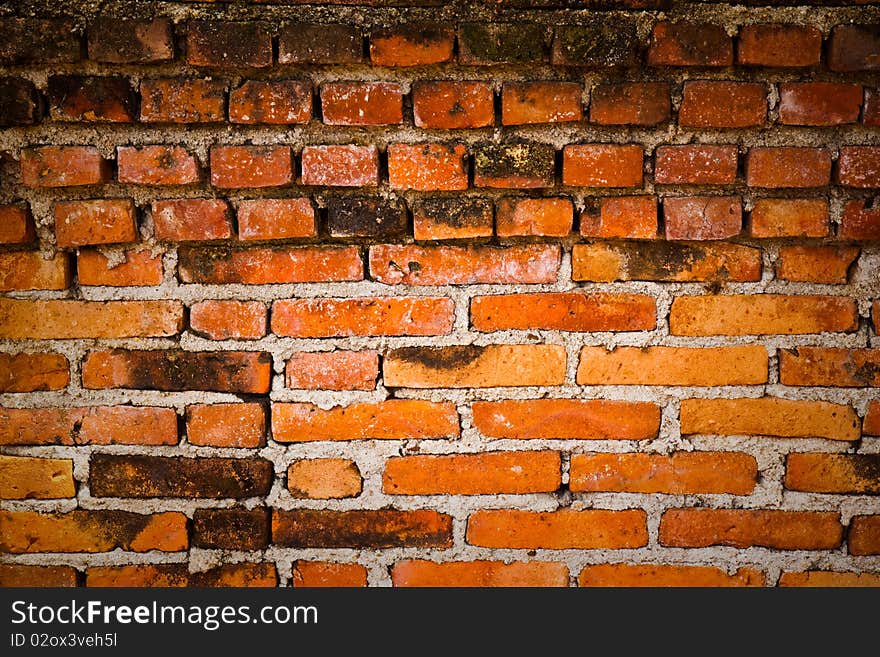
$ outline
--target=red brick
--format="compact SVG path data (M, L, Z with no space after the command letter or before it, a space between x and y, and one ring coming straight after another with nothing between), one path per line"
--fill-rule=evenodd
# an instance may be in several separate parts
M0 244L23 244L33 242L35 235L34 225L26 205L13 204L15 205L0 205Z
M516 198L505 198L496 203L496 231L499 237L526 236L546 236L565 237L572 233L573 219L573 205L569 199L559 198L526 199Z
M802 67L819 65L821 57L822 35L819 30L811 26L788 24L755 24L743 26L739 34L737 59L739 64L757 66L780 67Z
M543 345L515 344L511 345L491 345L483 347L468 345L440 347L405 347L388 352L384 357L383 370L384 383L387 387L432 388L476 388L518 386L539 386L560 385L564 382L566 358L563 348L558 345Z
M98 17L88 25L88 59L104 63L119 64L154 63L173 60L174 56L173 31L173 24L170 19L158 18L151 20L127 20L114 17Z
M473 454L435 455L420 455L389 458L386 463L383 479L383 492L392 495L487 495L553 492L561 486L561 461L559 452L546 451L534 452L493 452Z
M608 453L576 454L572 456L570 470L570 489L574 492L616 492L678 494L717 494L748 495L753 492L757 477L757 462L752 455L733 452L677 452L670 455L635 453L624 454Z
M555 182L555 151L553 145L526 142L501 144L488 142L484 142L473 146L474 166L474 186L496 188L535 188L552 187Z
M42 112L40 97L33 83L26 79L15 77L1 77L0 82L0 127L21 126L32 125L40 120Z
M5 251L0 253L0 292L27 290L63 290L68 288L71 282L70 267L70 261L68 255L64 253L58 253L51 258L47 259L38 251Z
M764 574L752 568L738 568L735 574L731 575L721 568L705 566L685 566L658 564L621 564L610 564L587 565L581 570L578 580L579 587L699 587L749 587L764 586Z
M252 241L314 237L317 233L315 209L307 197L288 199L264 199L244 200L239 203L237 214L239 238L243 241Z
M367 586L367 572L365 567L359 564L321 562L297 560L293 563L292 584L293 588L318 588L363 587Z
M268 509L258 507L251 509L231 507L233 508L196 509L193 514L192 537L193 547L208 549L223 549L247 551L264 549L268 546L270 533Z
M363 265L358 247L317 247L295 248L284 247L240 249L212 248L180 249L178 267L181 282L219 284L239 283L253 285L286 283L359 281L364 278Z
M780 368L780 380L784 385L803 386L880 387L880 349L856 349L802 346L792 349L783 349L779 351Z
M754 83L719 81L685 81L684 86L683 99L679 112L679 123L682 127L703 128L742 128L764 125L767 111L767 92L764 84Z
M174 445L178 443L177 426L177 417L173 409L167 408L123 406L42 408L36 409L0 409L0 444L23 445L88 445L92 444L103 445L115 444L132 445Z
M389 184L394 189L407 189L419 191L428 191L441 190L445 191L464 190L468 189L468 168L466 147L462 144L445 144L433 143L413 144L393 143L388 146L388 166Z
M30 187L61 187L103 184L110 180L110 170L107 163L101 156L96 148L91 146L45 146L37 148L27 148L22 150L20 164L23 184Z
M731 184L736 181L738 156L738 148L734 145L688 145L684 146L661 146L656 149L655 182L663 184L697 184L716 185Z
M836 588L869 587L873 588L880 587L880 575L869 573L818 571L804 572L782 572L778 583L778 587L807 587Z
M874 146L842 146L840 150L837 169L836 180L839 184L849 187L875 189L880 188L880 147Z
M0 455L0 499L56 499L73 498L76 494L76 488L73 477L73 461L69 459L38 458L25 456Z
M563 153L563 162L562 183L567 186L598 187L602 188L617 187L641 187L643 180L643 169L644 151L640 145L630 144L621 145L615 144L577 144L565 146Z
M587 332L652 330L656 326L655 303L653 298L644 295L624 294L567 292L559 293L512 294L474 297L471 302L471 324L475 330L485 332L504 330L543 330Z
M217 187L228 188L267 187L289 184L293 178L292 152L289 146L217 146L211 148L210 158L211 174L211 184Z
M289 388L315 390L374 390L379 373L379 361L378 352L371 350L358 351L307 352L295 353L288 360L285 370L285 385Z
M667 122L671 115L670 85L663 82L647 82L645 83L626 83L600 84L593 87L590 102L590 122L602 125L629 125L652 126Z
M5 393L30 392L48 390L61 390L67 387L69 380L69 363L66 357L60 354L52 353L24 353L10 354L2 353L0 357L0 392Z
M187 63L196 66L227 68L239 68L266 67L272 65L272 40L269 32L264 24L253 22L237 22L193 20L187 22L186 37L186 51Z
M148 123L204 123L223 122L226 117L226 86L224 82L217 80L172 78L174 79L147 79L142 81L140 87L141 104L140 109L140 121Z
M0 51L0 63L5 64L50 63L68 63L80 61L80 31L71 20L46 19L4 18L0 20L0 32L4 36Z
M127 78L119 77L97 77L74 75L53 75L48 78L47 93L50 117L54 121L83 122L131 123L136 119L134 93Z
M119 243L136 241L138 237L134 204L129 198L108 200L68 201L55 204L54 209L56 244L60 247L74 247L95 244Z
M795 188L818 187L828 185L830 181L831 165L831 154L827 149L800 147L780 147L776 148L753 148L749 150L746 166L746 182L751 187L782 188L789 187Z
M292 496L299 499L340 499L356 497L362 492L362 477L356 463L348 459L334 458L321 458L295 461L287 469L287 487Z
M163 254L154 254L147 250L127 250L122 255L123 261L117 264L110 261L107 256L98 251L80 249L77 256L77 278L80 285L85 285L121 287L128 286L156 286L161 284L163 277Z
M278 60L279 64L293 64L297 63L314 64L358 64L363 60L363 36L360 27L342 24L324 24L294 23L282 26L279 31Z
M313 185L352 187L369 186L377 186L379 177L379 163L378 152L375 146L359 146L352 144L348 145L336 145L306 146L302 152L302 185Z
M0 511L0 552L13 553L42 553L46 552L83 553L109 552L118 549L137 552L148 552L154 550L165 552L175 552L187 549L187 518L183 513L169 512L147 515L117 510L88 510L78 509L67 513L44 513L25 511Z
M415 240L447 240L489 237L493 236L493 207L491 201L482 199L446 198L436 198L416 203L413 208L413 228Z
M481 547L532 549L615 549L644 547L648 541L645 512L641 508L617 511L594 509L579 511L563 509L555 512L538 512L515 510L482 510L474 512L468 519L466 539L469 544Z
M557 280L560 257L559 247L555 245L531 245L504 247L450 246L426 247L410 246L381 245L370 247L369 257L370 276L380 282L390 284L429 285L510 284L528 284L551 283Z
M114 587L134 588L155 587L276 587L278 581L276 567L271 563L253 563L241 562L216 567L203 571L190 573L186 563L158 564L144 564L120 566L90 567L86 569L86 586L103 588Z
M260 301L217 301L201 301L194 304L190 307L190 328L195 332L213 340L240 339L257 339L266 334L267 307Z
M634 19L615 16L591 16L589 24L568 24L564 21L555 28L552 50L552 64L556 65L586 67L632 67L638 65L640 45L637 34L637 26Z
M475 128L490 126L494 124L494 95L492 86L489 82L425 81L416 81L412 85L414 122L417 127L446 129Z
M452 517L432 510L408 510L380 509L343 511L315 510L274 511L272 521L272 540L277 545L290 548L347 548L376 549L400 547L449 549L452 545Z
M454 303L449 298L413 297L366 297L350 299L327 298L278 300L273 303L271 329L276 335L305 338L338 337L364 335L368 336L385 335L397 336L406 335L443 335L451 332L454 319Z
M502 124L507 125L540 124L579 121L583 120L583 110L582 103L583 87L580 83L564 82L512 82L503 84L502 93Z
M658 238L658 224L657 199L652 196L624 196L620 197L602 197L598 215L584 211L580 217L580 235L588 237L654 239Z
M808 82L804 83L780 83L779 119L781 124L813 126L831 126L858 122L863 94L861 84L821 82Z
M491 402L474 402L472 406L474 427L487 438L502 439L648 440L658 437L660 421L660 408L653 403L603 400L553 399L541 399Z
M106 389L113 388L173 391L198 390L237 393L266 394L271 387L272 365L271 355L265 352L226 351L222 352L188 352L169 350L153 350L131 351L118 349L90 352L83 362L82 369L83 387L90 389Z
M838 236L843 239L868 240L880 240L880 207L867 207L866 200L850 200L845 203L842 213Z
M860 25L844 24L835 26L832 31L828 47L828 67L832 70L838 72L871 71L880 69L880 28L876 25Z
M760 345L700 348L692 347L619 347L609 350L601 346L582 346L577 374L577 384L582 385L634 385L701 386L749 385L768 383L768 357L766 349Z
M761 238L788 237L824 237L828 235L830 226L828 203L823 199L758 199L754 204L750 218L751 236Z
M310 84L293 80L250 80L230 92L229 103L229 121L238 124L268 124L283 125L309 123L312 112L312 92Z
M514 22L503 22L494 19L490 22L482 23L461 23L458 30L459 63L465 65L492 65L504 63L523 63L530 64L548 61L548 30L546 26L524 21Z
M867 126L880 126L880 91L874 87L874 89L866 88L865 93L862 116L862 123Z
M866 555L875 555L880 554L880 515L863 515L861 516L855 516L851 521L848 537L848 550L850 554L859 556Z
M26 587L30 588L41 587L77 587L77 571L71 566L35 566L11 564L0 565L0 588L13 587Z
M567 566L561 563L537 561L507 563L498 561L466 561L437 563L425 560L408 560L395 563L391 570L392 585L396 587L545 587L568 587L569 573Z
M880 454L836 454L792 453L787 456L784 485L787 490L835 494L868 495L880 494L880 479L876 475L880 468Z
M186 407L186 430L188 442L194 445L216 447L243 448L253 448L262 447L265 443L267 421L266 412L262 404L253 402L240 403L210 404L194 404Z
M729 546L737 548L760 547L782 550L825 550L837 548L842 543L843 531L837 512L784 511L776 510L687 508L666 510L661 519L659 541L661 545L673 547L692 547Z
M399 124L403 122L402 105L403 90L399 84L384 82L334 82L322 84L320 92L323 122L330 125L376 125Z
M196 241L226 239L232 237L232 221L230 208L226 200L212 199L177 199L157 201L152 204L152 215L155 238L164 241Z
M731 66L733 62L733 47L732 40L723 26L683 21L676 22L658 22L654 26L647 54L647 62L649 66L707 66L716 67Z
M202 176L195 156L184 148L179 146L154 145L141 147L117 147L118 179L120 183L163 186L168 185L185 185L200 182Z
M391 399L380 403L357 403L324 410L308 403L274 403L272 407L272 433L275 440L283 443L317 441L382 440L436 439L460 436L459 420L455 405L450 402L437 403L428 401L408 399Z
M778 279L801 282L814 282L830 284L846 284L848 277L848 271L859 255L860 250L856 247L834 246L792 246L780 248L779 257L776 268L776 275Z
M370 36L370 59L373 64L379 66L414 66L436 64L451 61L453 55L454 31L451 27L436 24L420 23L412 23L373 30Z
M711 240L724 239L738 235L742 228L742 210L740 197L721 197L695 196L693 197L666 197L663 201L663 212L666 238L670 240Z

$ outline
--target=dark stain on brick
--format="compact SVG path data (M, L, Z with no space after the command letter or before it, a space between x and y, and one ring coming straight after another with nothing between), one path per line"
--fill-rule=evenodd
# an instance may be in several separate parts
M30 81L19 78L6 77L0 79L0 127L6 127L20 125L31 125L39 119L39 97L34 86Z
M386 358L397 359L409 363L419 365L436 370L450 370L468 366L479 359L486 352L486 347L474 345L463 345L459 346L433 347L407 347L396 349L390 352Z
M197 509L193 516L193 532L192 543L194 547L210 549L250 550L260 550L267 547L270 537L269 510L265 508L246 509L242 508L230 508L228 509Z
M667 279L688 271L693 267L694 263L706 256L705 249L697 245L672 243L663 241L653 242L641 242L631 245L630 255L627 261L627 269L630 276L635 279Z
M282 27L279 33L279 60L284 63L335 64L349 64L361 62L363 53L363 36L359 27L340 24L311 24L299 23Z
M492 205L490 201L481 199L473 200L467 200L450 198L423 200L414 211L428 218L432 221L456 228L491 226L492 216Z
M271 64L271 39L265 25L259 22L234 22L197 20L187 22L187 38L188 58L190 62L197 61L201 65L232 67L244 67L265 66Z
M880 386L880 361L876 362L867 360L858 364L851 355L846 361L843 366L845 370L860 387L875 387Z
M120 77L94 77L74 75L49 76L47 91L51 115L57 120L129 122L135 120L135 97L127 79Z
M188 247L184 246L179 249L178 264L181 280L188 283L196 282L205 283L241 283L241 278L237 275L236 268L227 266L233 257L232 249L225 247Z
M0 64L24 64L37 62L46 63L71 63L80 60L80 35L74 24L68 20L8 18L0 19Z
M113 510L82 510L76 509L67 514L58 514L60 518L66 516L72 520L84 535L102 536L113 545L113 549L119 548L129 550L131 545L153 520L152 516L133 512Z
M547 37L548 31L546 27L534 24L508 23L465 23L460 26L458 33L461 61L467 64L519 63L546 62L548 56Z
M526 142L501 144L485 142L474 146L474 156L475 174L484 178L498 179L512 177L517 177L541 179L546 185L552 185L555 171L555 150L552 145Z
M431 47L443 44L453 37L452 30L446 26L434 23L412 23L404 25L373 30L371 34L371 41L380 41L393 38L401 38L408 42L424 47Z
M111 63L145 63L169 60L174 57L173 46L172 23L169 19L158 19L151 21L129 20L120 20L116 18L98 18L90 23L88 33L88 49L90 58L99 61Z
M267 363L271 366L271 356L265 352L187 352L167 350L163 351L135 351L123 352L127 360L129 376L123 387L134 389L148 389L170 391L203 390L210 391L252 393L263 393L268 392L258 380Z
M858 454L845 456L852 469L854 479L856 479L855 492L861 492L869 494L880 494L880 454Z
M269 581L277 585L277 572L273 563L237 563L235 564L228 564L207 570L190 574L188 580L188 587L210 587L247 586L256 581Z
M327 222L331 237L357 237L383 239L402 239L408 234L408 225L406 209L401 203L362 198L334 198L327 201Z
M638 64L637 53L638 42L635 21L610 17L594 18L591 23L583 25L566 25L557 28L553 48L553 59L555 64L578 66L598 66L602 67L623 66L630 66Z
M335 511L314 510L275 511L273 519L273 543L281 546L302 548L315 547L363 548L372 549L400 547L426 547L447 548L452 546L452 520L450 516L429 510L402 511L390 509L375 510Z
M727 58L732 56L730 37L722 26L692 23L685 21L667 24L668 38L672 40L680 58L684 61L697 65L715 65L727 63Z

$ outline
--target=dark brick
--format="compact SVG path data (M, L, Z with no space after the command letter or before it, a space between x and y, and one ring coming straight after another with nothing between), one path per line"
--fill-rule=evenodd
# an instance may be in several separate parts
M408 234L407 214L404 206L398 202L387 202L362 198L334 198L327 201L328 230L332 237L365 237L381 239L395 239L404 237Z
M192 543L194 547L210 549L249 550L259 550L268 547L270 536L270 526L268 509L264 508L245 509L241 508L230 508L228 509L197 509L193 516Z
M828 54L828 65L830 69L840 72L871 71L880 69L880 25L836 25L833 30L829 41Z
M136 117L135 96L127 78L117 77L92 77L73 75L49 76L47 88L50 116L56 121L111 122L133 122Z
M524 23L464 23L459 28L458 36L459 42L459 63L469 65L486 65L506 63L531 63L546 62L549 54L548 41L548 30L544 26Z
M172 60L174 58L173 25L169 19L161 18L149 21L135 20L122 20L115 18L98 18L88 26L88 55L91 60L107 63L152 63Z
M6 127L18 125L29 125L35 123L39 118L40 110L39 97L34 86L30 81L19 78L5 77L0 79L0 127Z
M598 18L585 25L565 25L557 28L553 43L552 62L557 65L596 67L631 66L638 64L637 50L638 44L635 22L626 19L614 18Z
M474 146L474 185L478 187L527 188L552 187L555 179L555 150L552 145L535 143L514 143L510 144L482 143Z
M272 47L271 36L264 24L253 22L191 21L187 25L186 47L188 63L197 66L229 68L266 67L272 65Z
M282 64L296 63L319 64L349 64L362 62L363 56L363 37L360 28L342 24L313 24L299 23L285 26L280 29L278 61Z
M655 25L652 33L652 37L647 56L647 63L651 66L730 66L733 62L733 52L732 39L721 25L701 24L681 21L679 22L662 22Z
M13 18L0 19L0 64L53 63L70 63L80 60L80 36L73 23L65 20L49 20Z

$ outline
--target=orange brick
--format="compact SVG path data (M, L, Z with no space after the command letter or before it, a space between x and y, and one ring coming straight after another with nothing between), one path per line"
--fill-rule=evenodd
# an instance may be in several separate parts
M12 204L14 205L0 205L0 244L23 244L32 242L35 236L34 225L26 205Z
M831 156L828 149L799 147L783 147L779 148L753 148L749 151L746 166L746 182L751 187L780 188L804 188L824 186L830 184L831 166Z
M568 587L569 573L567 566L561 563L536 561L506 563L498 561L478 561L437 563L425 560L408 560L395 563L391 570L392 585L396 587L543 587Z
M291 463L287 471L287 487L293 497L311 499L336 499L356 497L362 492L362 477L356 463L348 459L331 458L301 460Z
M785 237L826 237L829 232L829 214L827 201L823 199L758 199L751 212L751 236L762 238Z
M535 512L515 510L483 510L473 513L468 519L466 540L469 544L484 547L532 549L615 549L644 547L648 541L645 511L638 509L615 511L594 509L582 511L564 509L553 512Z
M370 275L377 281L388 284L429 285L508 284L528 284L551 283L557 280L561 249L556 245L529 245L505 247L451 246L425 247L405 245L380 245L370 247L369 254Z
M860 250L856 247L832 246L793 246L780 248L779 259L776 268L777 279L802 282L814 282L830 284L846 284L849 269L859 256Z
M443 335L451 332L454 319L454 303L449 298L415 297L406 298L384 297L366 297L351 299L324 298L279 300L274 302L272 309L271 331L278 335L294 337L334 337L364 335Z
M302 185L311 185L351 187L372 186L378 185L379 171L379 161L378 152L375 146L359 146L351 144L347 145L326 145L305 147L302 152Z
M364 276L364 268L358 247L327 247L293 248L286 247L239 249L195 248L179 250L178 268L181 282L219 284L237 283L254 285L286 283L360 281Z
M453 55L454 31L452 27L429 23L413 23L373 30L370 36L370 59L373 64L379 66L415 66L435 64L451 61Z
M285 370L285 384L287 388L318 390L374 390L379 373L379 361L378 352L371 350L358 351L306 352L294 353L288 361Z
M186 563L162 564L144 564L121 566L89 567L86 571L86 587L138 587L273 587L277 586L277 573L274 563L245 563L226 564L201 572L189 573Z
M740 197L692 196L694 197L666 197L663 201L663 211L666 239L671 240L709 240L724 239L737 236L742 228L742 206Z
M577 377L578 385L642 385L689 386L755 385L768 382L768 355L766 349L759 345L740 346L699 348L654 346L650 347L617 347L612 350L601 347L586 346L581 349Z
M80 285L121 287L128 286L159 286L163 281L163 254L155 254L146 250L127 250L122 254L124 259L121 263L111 265L111 260L104 254L96 250L88 250L80 249L77 258L77 277Z
M662 546L695 548L714 546L729 546L738 548L761 547L782 550L825 550L837 548L843 540L843 529L837 512L822 512L739 509L679 508L666 510L662 515L659 533L659 541Z
M292 587L297 588L304 588L327 587L333 588L344 587L365 587L367 583L367 572L365 567L359 564L349 563L336 563L298 560L293 563L293 570Z
M682 296L673 301L670 317L670 332L674 335L700 336L705 335L809 334L828 332L852 332L858 329L858 312L854 300L847 297L767 294L755 295Z
M397 189L409 189L418 191L451 190L466 190L468 186L467 148L462 144L445 144L433 143L413 144L393 143L388 146L388 171L390 187Z
M684 82L683 98L679 112L679 125L683 127L700 128L741 128L759 126L765 122L767 110L767 90L763 84L755 83L720 81L697 81Z
M107 302L62 300L34 300L0 299L0 338L33 340L38 339L116 338L131 337L161 337L174 336L181 330L183 322L183 307L180 301L111 301Z
M401 85L385 82L360 83L356 82L335 82L322 84L320 92L323 120L326 125L376 125L399 124L403 122L403 91Z
M578 578L578 586L583 587L747 587L764 586L765 580L763 573L751 568L740 568L732 575L720 568L704 566L685 566L658 564L616 564L587 565L581 571Z
M289 146L217 146L210 149L211 184L216 187L227 188L269 187L285 185L293 181L293 156Z
M738 147L734 145L702 145L663 146L656 148L655 182L662 184L685 184L718 185L732 184L736 181L738 160Z
M581 84L569 82L510 82L504 84L502 90L502 121L504 125L541 124L578 121L583 119L582 95L584 90Z
M22 183L30 187L65 187L103 184L109 181L111 173L108 163L103 159L97 149L92 146L47 146L36 148L27 148L22 150L20 163Z
M609 282L619 280L693 281L760 281L762 269L762 254L760 249L728 243L697 244L677 242L653 241L645 242L577 244L572 247L572 279L576 281Z
M226 239L232 237L232 226L231 211L227 201L218 199L177 199L157 201L152 204L152 213L155 237L164 241L193 241Z
M818 65L821 59L822 33L814 27L790 24L756 24L743 26L739 35L737 56L740 64L759 66L786 67L798 67Z
M212 340L239 339L257 339L265 335L266 331L267 311L266 306L260 301L240 301L226 300L224 301L201 301L194 304L190 307L190 329Z
M880 349L856 349L813 347L804 346L791 349L783 349L779 350L780 370L780 382L786 385L805 386L876 387L880 386Z
M140 121L148 123L200 123L223 122L226 116L225 107L226 84L220 80L172 78L168 79L150 79L142 80L140 87L141 104L140 109Z
M173 185L185 185L200 182L201 174L196 157L182 146L153 145L141 147L117 147L118 179L120 183L160 186Z
M77 572L74 568L67 566L35 566L11 564L0 565L0 588L13 587L25 587L29 588L40 587L77 587Z
M416 81L412 85L414 122L417 127L443 129L476 128L490 126L494 124L494 96L491 84L486 82L431 81Z
M313 237L317 234L315 211L309 199L304 197L291 199L264 199L244 200L240 202L237 213L239 238L244 241L267 240Z
M792 453L786 457L785 487L790 490L824 493L869 495L880 494L880 454L840 454Z
M312 115L312 90L310 84L294 80L249 80L230 93L229 104L229 121L238 124L261 124L284 125L308 123Z
M866 240L875 240L880 239L880 207L869 206L865 200L851 200L844 204L838 236L843 239Z
M593 87L590 102L590 122L602 125L627 125L652 126L669 121L671 115L670 84L663 82L648 82L646 83L626 83L600 84Z
M635 453L625 454L597 453L572 455L570 470L570 489L575 492L616 492L682 494L721 493L737 495L750 495L754 489L757 476L757 462L753 456L740 453L698 452L678 452L670 455Z
M186 406L186 428L188 442L194 445L217 447L252 448L264 446L267 422L266 412L262 404L254 402L244 403L208 404L197 404Z
M71 280L69 258L66 253L56 253L52 258L46 259L39 251L5 251L0 253L0 291L5 292L23 290L65 290L70 286Z
M564 146L563 155L563 164L562 179L563 185L602 188L625 187L641 187L643 182L643 166L644 152L642 146L631 144L576 144Z
M537 199L505 198L496 203L496 231L499 237L526 236L545 236L566 237L572 232L573 220L573 206L571 200L564 198L541 198Z
M0 499L48 499L71 498L77 494L73 476L73 461L69 459L53 459L22 456L0 455Z
M2 353L0 357L0 392L6 393L29 392L48 390L60 390L66 388L69 382L69 363L66 357L60 354L50 353L26 353L10 354Z
M526 330L535 329L586 332L652 330L656 325L655 300L647 295L567 292L568 293L554 293L517 294L474 297L471 302L471 322L474 329L483 332L506 330Z
M827 438L833 440L854 441L860 438L859 418L851 407L822 401L805 401L768 397L756 398L724 399L685 399L681 401L680 421L682 434L751 435L800 438L805 437Z
M606 439L648 440L658 437L660 421L660 407L652 403L605 400L549 399L540 399L493 402L474 402L472 406L474 426L486 437L501 439Z
M598 216L585 211L580 216L580 234L589 237L654 239L658 237L658 224L657 201L654 196L632 196L628 197L605 197L600 200L600 208Z
M783 572L779 580L778 587L816 587L827 588L880 587L880 574L851 572L815 571L805 572Z
M487 495L550 492L557 490L561 484L561 461L559 452L545 451L541 452L495 452L472 454L434 455L421 455L390 458L386 463L383 479L383 492L393 495Z
M438 403L420 400L392 399L378 403L357 403L324 410L308 403L274 403L272 407L272 431L274 439L279 442L299 442L320 440L431 439L458 437L460 433L458 415L454 404L450 402Z
M384 384L389 387L432 388L452 388L561 385L565 377L565 353L563 347L556 345L491 345L483 347L474 345L439 347L406 347L393 350L386 354L383 363Z
M115 510L76 510L66 513L13 512L9 511L0 512L0 552L13 553L67 552L80 553L106 552L119 549L141 552L156 550L167 552L187 550L187 517L182 513L170 512L147 515Z
M880 400L875 400L870 403L864 422L863 432L868 435L876 435L880 436ZM876 307L874 312L877 312Z
M105 200L73 201L55 203L54 210L56 244L60 247L75 247L94 244L132 242L138 239L134 202L128 199Z
M491 201L482 199L439 198L426 200L415 204L412 210L414 236L415 240L446 240L491 237L493 233L493 207Z
M880 554L880 515L861 515L852 518L848 534L848 550L850 554L859 556L866 555L875 555Z

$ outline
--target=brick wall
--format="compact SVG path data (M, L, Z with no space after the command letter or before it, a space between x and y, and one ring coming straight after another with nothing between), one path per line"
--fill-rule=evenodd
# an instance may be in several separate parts
M880 585L880 247L880 7L867 3L704 3L543 1L304 3L286 1L61 3L27 0L0 10L0 444L0 583L7 585L656 585Z

